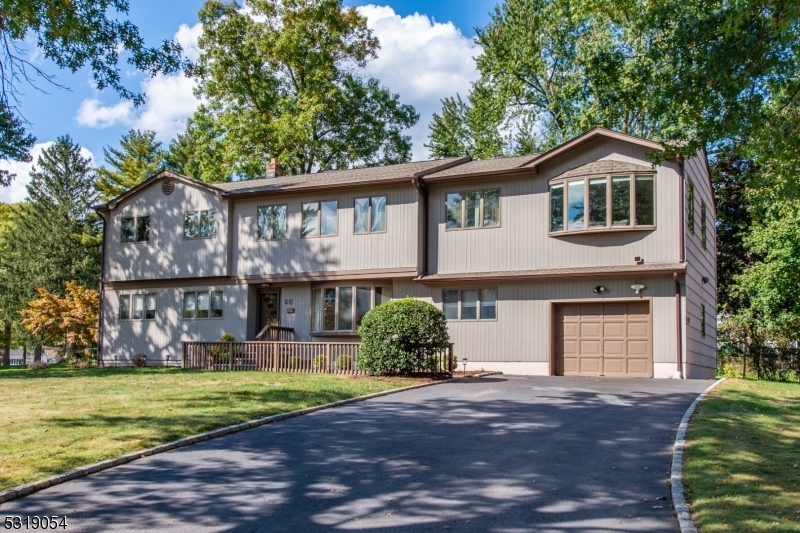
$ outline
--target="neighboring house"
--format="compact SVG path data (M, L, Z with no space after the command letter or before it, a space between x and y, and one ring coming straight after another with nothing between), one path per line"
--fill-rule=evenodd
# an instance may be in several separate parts
M585 375L712 378L716 367L716 322L715 210L705 153L687 160L669 158L654 167L646 156L661 149L660 144L597 127L544 154L474 161L458 158L285 177L273 161L262 180L209 184L164 171L97 209L106 220L102 280L101 358L107 363L129 363L135 353L146 353L149 364L180 364L182 341L212 341L229 331L241 340L252 340L267 323L294 328L296 341L357 341L356 327L367 310L391 299L413 295L444 310L459 361L466 357L470 368L539 375Z

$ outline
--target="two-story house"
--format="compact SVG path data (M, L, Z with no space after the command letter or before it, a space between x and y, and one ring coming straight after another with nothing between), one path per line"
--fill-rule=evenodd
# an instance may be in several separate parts
M658 143L596 127L546 153L486 160L457 158L284 177L275 163L268 166L265 179L209 184L164 171L97 209L105 219L101 301L101 359L106 364L129 364L136 352L148 355L148 364L180 364L182 341L212 341L228 331L241 340L252 340L267 324L292 327L298 341L356 340L359 321L374 306L406 295L429 301L444 311L458 360L466 357L470 368L536 375L584 375L713 378L716 365L716 280L714 203L705 153L688 159L669 158L654 166L647 155L662 150Z

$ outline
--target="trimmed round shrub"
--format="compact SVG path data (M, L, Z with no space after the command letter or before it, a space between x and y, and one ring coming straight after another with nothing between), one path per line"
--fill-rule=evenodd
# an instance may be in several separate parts
M450 346L445 314L431 304L408 297L380 305L366 314L358 330L362 342L359 354L359 368L373 375L405 374L416 371L437 371L434 355Z
M337 357L335 367L336 365L336 370L343 371L348 371L352 370L353 366L353 359L351 355L347 354L342 354Z
M291 369L299 369L301 361L299 356L293 356L295 355L288 357L288 368Z
M312 365L314 369L318 371L326 369L326 356L323 354L317 354L312 360Z
M146 366L147 356L144 354L139 353L134 355L133 360L134 366L138 367L142 367Z

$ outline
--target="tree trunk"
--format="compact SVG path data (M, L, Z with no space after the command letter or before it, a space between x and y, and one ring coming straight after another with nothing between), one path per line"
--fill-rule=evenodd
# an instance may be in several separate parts
M37 345L34 349L34 362L42 361L41 360L43 350L42 345Z
M3 357L3 365L6 366L10 365L11 338L12 334L12 326L11 322L5 322L4 335L5 333L5 343Z
M27 349L27 345L23 345L23 365L27 365L27 353L28 353Z

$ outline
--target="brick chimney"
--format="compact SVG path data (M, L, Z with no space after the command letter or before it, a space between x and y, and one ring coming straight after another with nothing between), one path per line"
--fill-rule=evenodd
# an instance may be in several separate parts
M268 178L272 178L280 176L281 174L280 164L278 163L276 158L271 158L270 163L266 164L266 168L265 177Z

